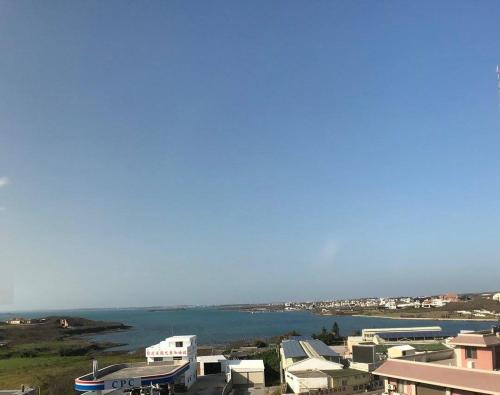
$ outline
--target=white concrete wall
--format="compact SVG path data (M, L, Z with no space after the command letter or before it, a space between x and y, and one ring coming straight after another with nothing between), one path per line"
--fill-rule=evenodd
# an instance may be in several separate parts
M296 376L291 372L285 372L285 381L290 387L294 393L300 393L307 392L314 389L324 389L328 388L328 377L318 377L304 378L300 378Z
M179 360L189 362L189 368L183 375L183 382L187 388L191 387L197 379L197 366L196 362L197 354L197 339L195 335L190 335L188 336L177 336L169 337L157 344L146 348L146 357L148 362L153 362L156 360L166 361ZM182 347L177 347L178 342L182 342Z
M310 358L305 360L298 362L290 366L287 370L291 372L295 371L316 370L332 370L343 369L343 365L333 362L327 360L322 358Z
M285 380L289 387L291 388L294 393L300 393L300 380L295 376L288 372L285 372Z
M232 371L231 376L233 385L246 385L265 386L265 377L263 371L252 371L248 372L244 371Z

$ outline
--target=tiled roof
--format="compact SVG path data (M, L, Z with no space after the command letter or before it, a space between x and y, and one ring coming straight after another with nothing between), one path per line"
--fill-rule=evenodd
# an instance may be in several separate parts
M385 377L394 378L444 387L469 391L485 394L500 395L500 372L475 369L469 369L446 366L428 363L400 360L388 360L372 373Z
M454 345L474 346L481 347L487 347L496 345L500 345L500 338L494 334L460 334L451 340L450 340L449 344Z

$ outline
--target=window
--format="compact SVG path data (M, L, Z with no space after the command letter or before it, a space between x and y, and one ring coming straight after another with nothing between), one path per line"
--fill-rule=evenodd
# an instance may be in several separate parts
M183 343L181 340L180 342L176 342L175 345L177 348L183 347Z
M442 387L434 386L421 383L417 383L416 386L416 394L419 395L446 395L446 389Z
M407 383L406 380L398 380L397 385L397 391L400 393L406 393L406 387Z
M154 362L158 362L163 361L163 358L161 357L155 357L153 358Z
M469 359L476 359L477 357L477 350L473 347L466 347L465 350L466 354L466 358Z
M175 356L174 355L173 360L182 360L182 357L180 356Z
M347 386L347 380L342 380L342 386Z

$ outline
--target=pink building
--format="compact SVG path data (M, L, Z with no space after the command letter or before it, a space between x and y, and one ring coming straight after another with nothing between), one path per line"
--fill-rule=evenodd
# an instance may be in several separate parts
M385 377L385 393L393 395L398 394L413 395L500 395L500 372L475 369L460 368L453 366L449 366L432 363L418 362L406 360L389 359L376 370L372 373Z
M457 366L459 367L489 370L500 370L500 335L494 331L484 332L461 333L448 344L455 346Z
M494 330L481 332L461 333L449 342L455 347L455 359L435 360L431 362L418 362L414 360L396 359L389 359L372 373L384 377L385 387L385 394L392 395L500 395L500 338L499 327Z

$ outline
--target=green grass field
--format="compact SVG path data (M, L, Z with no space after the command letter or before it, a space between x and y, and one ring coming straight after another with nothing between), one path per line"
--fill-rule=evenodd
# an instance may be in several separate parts
M63 395L74 394L73 386L75 378L91 371L92 359L98 359L100 367L116 363L145 361L144 351L135 354L121 353L106 353L105 350L115 345L111 343L97 343L77 336L84 333L96 333L109 330L123 329L127 327L119 323L96 321L75 317L66 317L72 328L62 328L60 324L60 317L48 317L45 322L32 325L15 326L11 325L0 325L0 339L8 342L6 346L0 347L0 389L15 389L20 388L22 384L40 388L40 393L50 395Z
M138 354L129 354L85 356L72 356L44 355L23 358L19 357L4 359L0 359L0 389L15 389L24 384L40 387L41 394L60 395L66 395L74 393L73 387L75 378L91 371L92 363L92 359L97 359L100 366L106 366L112 364L127 362L142 362L145 358L142 352Z

